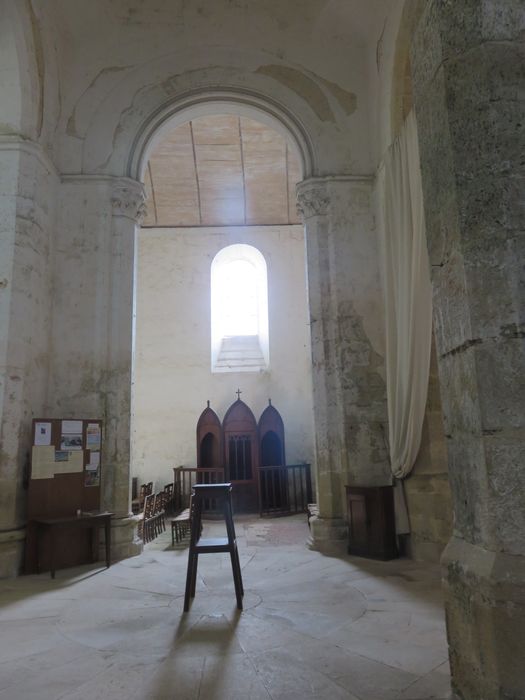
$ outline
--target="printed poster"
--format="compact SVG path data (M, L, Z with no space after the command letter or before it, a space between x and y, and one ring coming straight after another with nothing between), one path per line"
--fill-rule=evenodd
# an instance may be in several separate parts
M47 446L51 445L51 430L52 424L49 422L36 422L35 426L34 445L39 446Z
M82 435L83 425L81 420L62 420L61 433L60 451L83 450L83 437Z
M101 435L100 426L97 424L88 423L86 431L86 449L91 450L100 450L101 442Z

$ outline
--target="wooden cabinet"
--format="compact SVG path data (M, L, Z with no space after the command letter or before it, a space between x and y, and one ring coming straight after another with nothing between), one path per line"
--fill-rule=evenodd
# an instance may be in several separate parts
M355 555L384 560L392 559L398 556L396 539L393 494L393 486L375 487L345 486L347 503L347 513L349 529L349 539L348 552Z

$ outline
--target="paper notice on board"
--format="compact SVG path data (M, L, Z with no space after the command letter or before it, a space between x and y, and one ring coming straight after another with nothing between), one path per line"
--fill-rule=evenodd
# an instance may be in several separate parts
M51 422L36 422L35 426L34 445L39 446L47 446L51 445Z
M31 479L53 478L57 474L79 473L83 471L84 467L83 451L71 451L67 452L67 460L63 451L55 451L54 446L34 446L32 452L32 468Z
M31 465L32 469L30 478L35 479L54 478L55 459L54 461L55 450L53 446L33 446L32 451L32 458Z
M84 486L88 487L93 486L100 486L100 470L98 467L95 471L86 470L84 480Z
M91 450L99 450L101 442L101 435L100 426L97 424L88 423L86 431L86 449Z
M60 450L64 451L75 450L83 450L83 424L81 420L63 420L61 426L61 433Z
M77 450L81 451L83 448L82 432L78 433L64 434L61 436L60 447L60 451L66 451Z
M86 466L86 470L91 471L96 471L98 468L100 464L100 452L91 452L90 455L90 460L88 464Z
M81 420L63 420L62 423L61 430L62 434L82 433L83 426Z
M63 459L63 451L57 451L55 454L55 464L54 473L57 474L78 473L83 471L83 451L69 451L67 461Z

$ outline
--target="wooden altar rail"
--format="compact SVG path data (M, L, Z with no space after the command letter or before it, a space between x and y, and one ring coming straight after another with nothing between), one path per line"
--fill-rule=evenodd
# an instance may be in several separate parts
M177 514L189 506L190 497L192 488L195 484L207 484L224 483L224 469L204 468L200 469L180 466L173 468L174 474L174 494L173 501L175 514ZM212 504L208 504L207 510L212 510Z
M259 467L258 472L258 494L260 515L280 515L307 512L307 504L312 502L311 466L305 463L292 465ZM188 507L192 488L196 484L206 484L223 483L225 479L224 469L205 468L201 469L180 466L174 468L174 484L173 501L175 515ZM214 503L205 503L205 511L214 512Z
M312 500L311 466L307 464L297 464L293 465L260 467L258 471L259 475L259 507L260 515L280 515L307 512L307 506Z

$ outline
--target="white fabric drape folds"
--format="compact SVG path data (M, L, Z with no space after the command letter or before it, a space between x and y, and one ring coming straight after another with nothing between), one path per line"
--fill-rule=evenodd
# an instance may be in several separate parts
M415 115L412 111L408 116L401 132L386 154L379 176L379 191L381 199L382 221L379 227L383 262L386 322L386 368L391 469L395 477L400 480L409 474L419 451L428 387L432 324L432 297L426 241L417 131Z

